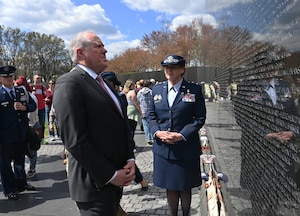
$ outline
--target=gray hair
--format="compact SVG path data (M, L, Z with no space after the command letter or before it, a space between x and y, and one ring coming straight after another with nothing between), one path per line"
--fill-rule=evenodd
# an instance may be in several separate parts
M89 34L95 34L95 32L91 30L86 30L88 31L83 31L78 33L74 36L70 42L69 47L69 54L71 59L74 63L78 63L78 57L76 53L76 49L79 48L85 48L91 44L91 40L86 37Z

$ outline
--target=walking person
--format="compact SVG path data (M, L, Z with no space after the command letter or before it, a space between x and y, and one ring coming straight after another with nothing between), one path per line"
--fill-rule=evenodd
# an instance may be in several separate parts
M55 122L50 123L50 116L49 118L51 107L52 107L53 97L55 85L55 81L50 79L48 83L49 87L46 91L47 97L45 99L45 109L48 126L49 134L49 141L53 141L58 138L58 135L55 135L56 130L50 130L55 124Z
M152 94L151 86L152 84L150 80L144 80L142 84L142 87L137 94L137 98L139 102L142 114L142 121L143 129L145 133L146 141L149 145L152 145L153 141L153 139L149 130L149 128L147 118L147 114L149 105L151 100Z
M0 130L1 143L0 150L0 170L3 192L6 197L11 200L16 200L20 198L18 193L27 190L34 190L35 188L31 185L27 183L25 169L25 151L27 147L27 142L26 135L27 137L28 120L27 113L35 110L37 106L31 97L27 98L24 88L13 86L14 74L17 69L13 66L0 66L0 81L2 82L2 86L0 86Z
M141 122L141 118L142 112L139 103L137 99L137 96L135 88L135 84L132 79L127 79L124 85L123 92L126 96L127 102L127 115L129 122L133 135L133 137L136 130L136 128L139 123L140 126ZM136 146L134 148L136 151Z
M160 63L164 67L164 71L167 81L159 83L152 88L152 99L149 108L148 117L149 127L154 139L153 147L154 161L153 181L156 186L166 189L167 199L171 216L177 216L179 201L181 202L181 207L183 212L183 216L188 216L190 212L191 196L191 188L200 186L202 182L201 177L200 164L201 146L198 131L204 125L206 117L206 109L204 99L202 93L201 85L186 81L182 77L185 72L185 59L177 55L169 55Z
M55 111L59 126L61 138L68 152L68 179L71 198L75 201L82 216L102 215L105 216L116 216L120 199L122 195L123 187L129 185L135 177L135 166L133 150L129 148L128 124L125 117L126 113L122 109L119 99L104 81L100 74L109 65L106 56L107 51L99 37L93 31L80 32L71 40L69 48L69 53L72 60L76 65L70 72L63 75L57 80L53 100Z
M46 115L45 106L46 106L45 101L46 96L47 98L46 88L43 84L42 86L42 76L38 74L36 74L33 77L33 81L35 82L31 85L32 91L33 94L37 97L38 101L38 110L39 122L42 128L42 138L44 138L45 122Z

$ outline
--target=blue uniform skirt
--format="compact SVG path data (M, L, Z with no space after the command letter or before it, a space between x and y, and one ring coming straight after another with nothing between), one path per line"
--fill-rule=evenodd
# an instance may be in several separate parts
M154 164L153 181L156 186L170 190L182 191L191 189L191 188L199 186L202 184L200 165L200 158L196 158L188 160L170 160L154 154Z

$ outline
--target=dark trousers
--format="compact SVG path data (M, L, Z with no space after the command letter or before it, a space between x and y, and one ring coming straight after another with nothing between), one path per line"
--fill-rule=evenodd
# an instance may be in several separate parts
M45 125L45 121L46 115L45 108L41 109L39 109L38 112L39 122L42 128L41 127L42 131L42 138L44 138Z
M120 201L120 200L122 196L123 189L115 186L110 185L108 186L103 188L98 192L96 200L91 202L76 202L81 216L117 216L117 212Z
M26 142L20 142L16 143L3 143L2 145L2 149L0 157L0 170L3 192L4 194L15 193L18 189L20 190L24 189L27 183L25 169L24 170L25 164L25 152ZM13 167L11 166L11 162L13 162Z
M137 165L135 165L135 174L136 176L134 180L136 183L140 183L143 179L143 177L141 173L139 167L138 169Z
M129 125L131 129L132 133L132 137L133 139L134 135L137 125L137 122L135 120L129 119L128 118Z
M132 132L131 136L132 135L131 139L133 143L133 146L135 146L134 138L134 134L137 126L137 122L133 120L129 119L128 118L130 129L131 127L131 134ZM143 177L138 167L137 166L136 164L135 167L135 172L136 178L133 180L137 183L140 183L143 179Z

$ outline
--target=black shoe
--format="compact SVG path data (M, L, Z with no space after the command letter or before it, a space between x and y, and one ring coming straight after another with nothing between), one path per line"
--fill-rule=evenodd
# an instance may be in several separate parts
M148 141L147 142L148 145L153 145L153 141L150 140Z
M144 186L146 187L141 187L141 191L147 191L148 190L148 186Z
M28 183L27 182L27 186L26 184L23 188L18 188L17 190L18 192L22 192L26 190L29 191L34 191L35 189L35 187Z
M12 193L14 192L7 194L5 194L6 198L7 196L9 200L16 200L20 199L20 196L16 193Z
M35 187L28 183L25 187L26 190L29 191L34 191L35 189Z
M26 177L28 179L32 178L36 176L36 171L34 170L29 170Z

